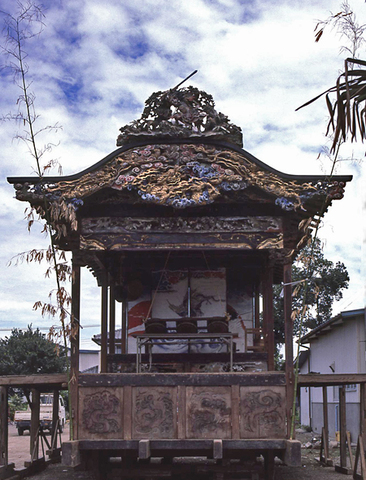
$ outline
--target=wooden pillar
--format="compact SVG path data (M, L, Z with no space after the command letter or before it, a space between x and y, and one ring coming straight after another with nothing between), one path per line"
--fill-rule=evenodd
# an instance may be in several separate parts
M273 450L267 450L264 454L264 460L265 480L274 480L274 470L275 466L274 459L275 455Z
M102 278L101 311L101 373L107 373L107 363L108 333L108 290L107 275L108 274L104 273Z
M8 390L6 386L0 386L0 466L8 466Z
M256 328L260 328L260 301L259 303L260 296L258 284L255 288L254 297L254 327Z
M69 401L70 429L70 440L78 440L78 396L79 362L80 338L80 266L73 261L72 268L72 295L71 318L72 330L70 340L71 351L70 370L70 377L69 390L70 394Z
M126 294L123 298L122 307L122 318L121 323L122 323L121 344L121 353L124 354L128 353L128 344L127 340L128 338L128 324L127 326L128 318L127 312L128 306L128 302Z
M350 436L347 440L346 419L346 390L344 384L339 389L339 405L340 427L340 465L335 465L335 471L346 474L352 474L353 464L353 457L350 446ZM351 468L347 468L347 443L349 446Z
M346 421L346 397L345 386L343 385L339 390L339 404L340 426L340 464L341 468L347 468L347 447L346 449L347 444Z
M113 279L111 279L110 289L109 294L109 330L109 354L114 355L115 353L115 333L116 327L115 329L116 324L115 317L115 308L116 304L115 299L115 287L113 281Z
M59 391L54 389L53 394L53 399L52 420L52 424L51 439L53 440L58 431L57 428L59 416Z
M286 397L287 411L287 431L288 437L290 437L291 424L292 410L293 406L294 384L293 352L293 322L291 317L292 311L292 287L291 283L292 279L291 270L291 264L284 264L284 273L283 278L284 282L284 320L285 342L285 367L287 391Z
M362 437L364 445L366 445L366 384L361 382L360 387L360 431L359 433Z
M38 445L39 441L37 433L39 428L40 418L40 391L35 388L31 390L32 399L31 400L31 415L30 438L30 453L32 457L32 461L39 458Z
M327 386L323 386L322 388L323 404L323 436L322 441L323 439L324 455L324 460L326 464L328 462L329 454L329 431L328 410L327 390Z
M273 267L268 265L266 271L264 275L263 286L263 316L264 328L266 343L266 349L268 356L268 370L270 371L274 370L274 326L273 303Z

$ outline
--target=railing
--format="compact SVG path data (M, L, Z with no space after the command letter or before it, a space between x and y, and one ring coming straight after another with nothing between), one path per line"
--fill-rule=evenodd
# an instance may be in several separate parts
M192 346L197 345L197 343L216 344L222 344L226 345L230 356L230 371L233 371L233 334L229 333L216 334L210 333L201 334L146 334L136 335L137 343L136 366L136 372L141 373L141 362L142 348L145 347L149 356L149 365L151 370L153 350L154 347L164 344L169 343L168 345L187 344L188 352L189 353Z

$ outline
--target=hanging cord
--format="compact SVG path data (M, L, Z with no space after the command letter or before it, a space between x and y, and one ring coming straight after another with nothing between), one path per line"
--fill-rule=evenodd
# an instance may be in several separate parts
M326 204L327 196L324 200L319 216L319 220L316 224L315 232L311 244L310 259L306 274L301 311L300 315L299 332L299 338L297 348L297 352L295 368L295 374L293 396L293 400L291 420L290 439L294 439L295 419L296 399L299 371L299 359L301 343L301 337L305 315L308 308L306 304L306 299L308 290L311 271L313 267L313 255L318 233L320 226L320 221L326 210ZM339 153L341 142L339 141L332 165L331 172L328 178L329 182L332 178L334 173L335 167Z
M207 270L210 272L212 272L208 263L208 261L204 251L202 249L202 254L205 261ZM216 294L218 298L219 298L220 306L223 306L223 303L220 292L218 289L217 285L216 287ZM225 314L225 318L227 322L230 319L229 316L228 312L226 310L226 303L224 306ZM211 277L211 273L210 274Z
M147 321L150 315L156 296L157 293L159 289L164 273L165 275L167 265L170 257L171 251L169 251L167 257L162 271L160 276L158 284L154 292L152 300L150 304L148 312L146 316L143 320L144 325Z

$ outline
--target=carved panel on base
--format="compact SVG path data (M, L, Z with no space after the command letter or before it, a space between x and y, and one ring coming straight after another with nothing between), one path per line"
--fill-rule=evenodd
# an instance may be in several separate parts
M177 438L177 418L176 393L177 389L174 387L153 387L137 387L133 388L133 410L132 437L138 439L144 438L155 439L166 439Z
M123 438L122 414L123 398L123 389L109 388L107 390L103 388L80 388L80 395L79 399L80 411L80 417L79 426L80 430L79 439L91 439L95 438L106 439L116 439Z
M231 438L231 387L187 387L187 438L215 438L226 439Z
M240 436L245 439L256 438L283 438L286 436L285 425L285 388L273 386L268 388L260 387L240 387Z

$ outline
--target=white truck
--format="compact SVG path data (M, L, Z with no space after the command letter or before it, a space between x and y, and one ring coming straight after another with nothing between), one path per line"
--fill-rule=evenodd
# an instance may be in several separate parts
M51 431L52 427L53 403L53 394L40 394L40 424L43 428L43 429ZM31 411L28 405L28 409L23 411L15 411L14 417L14 421L18 431L18 435L22 436L25 430L30 430L31 420ZM66 415L64 403L63 399L60 395L59 400L59 425L62 433L65 423L66 419Z

